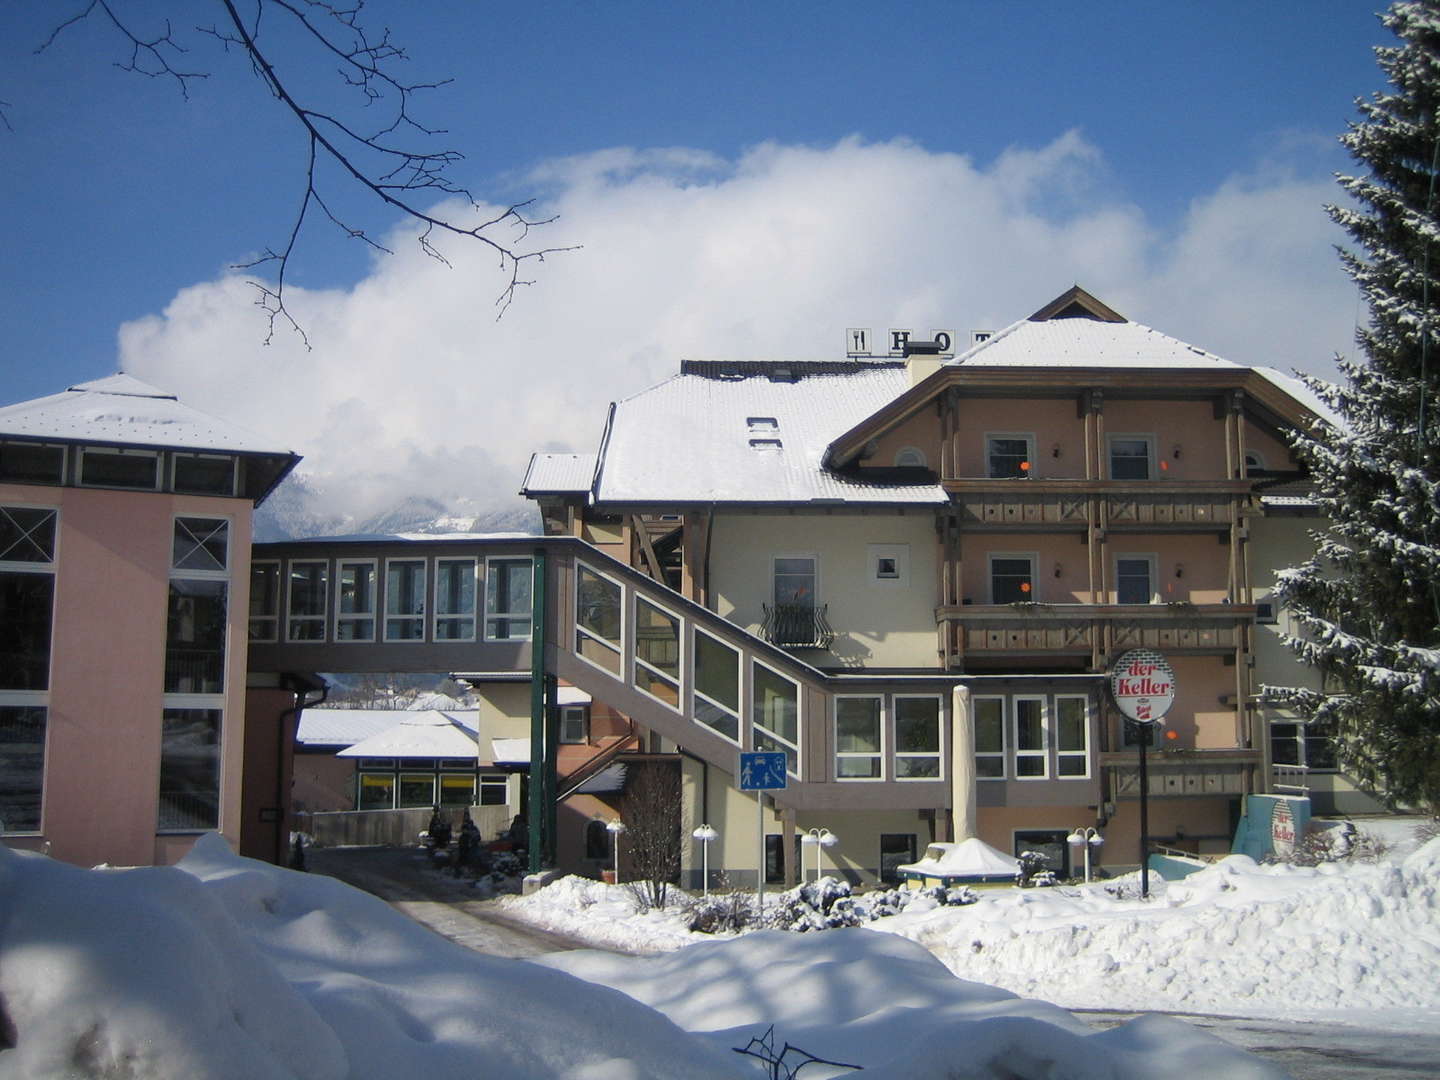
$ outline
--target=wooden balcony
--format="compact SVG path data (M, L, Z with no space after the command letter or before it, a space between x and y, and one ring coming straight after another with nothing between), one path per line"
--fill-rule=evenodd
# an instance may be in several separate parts
M1208 750L1151 751L1147 756L1147 786L1150 797L1178 797L1223 794L1245 794L1256 790L1256 773L1260 766L1260 751L1251 749L1229 748ZM1117 799L1139 798L1138 750L1123 749L1100 754L1101 767L1111 772L1113 794Z
M953 654L1014 655L1083 655L1095 652L1108 655L1136 647L1150 647L1173 653L1200 655L1231 653L1241 642L1241 626L1254 619L1255 609L1252 605L1207 604L1099 605L1012 604L1008 605L970 605L937 608L936 616L943 632L952 632Z
M944 486L958 512L962 529L1061 531L1085 529L1086 525L1116 529L1193 531L1226 528L1236 520L1237 507L1250 490L1249 481L1151 481L964 479L945 481Z

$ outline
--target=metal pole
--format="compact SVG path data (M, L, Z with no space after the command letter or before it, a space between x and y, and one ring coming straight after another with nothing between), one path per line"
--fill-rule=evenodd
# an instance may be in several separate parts
M708 854L709 840L707 839L702 842L702 897L708 899Z
M763 917L763 901L766 866L766 859L763 805L764 792L756 790L757 806L757 826L759 849L759 854L757 866L757 913Z
M1149 893L1148 860L1148 789L1147 752L1150 739L1151 724L1138 725L1140 804L1140 851L1142 886L1142 898L1148 899Z
M543 548L536 548L533 553L532 573L531 652L531 733L529 787L526 811L528 829L529 873L537 873L542 869L544 850L543 824L546 812L544 802L545 786L544 771L546 763L545 651L546 601L546 556Z

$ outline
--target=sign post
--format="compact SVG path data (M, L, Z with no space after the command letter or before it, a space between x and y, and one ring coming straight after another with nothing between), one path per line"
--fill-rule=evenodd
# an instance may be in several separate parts
M1140 856L1142 876L1142 898L1149 897L1148 858L1148 780L1147 757L1151 732L1173 705L1175 694L1175 676L1169 664L1159 652L1147 649L1133 649L1121 655L1111 670L1110 688L1113 700L1121 712L1136 724L1141 737L1137 739L1140 794Z
M739 756L739 788L743 791L755 791L757 801L758 858L757 863L757 904L759 911L763 916L763 897L766 867L765 837L763 817L763 799L765 790L783 790L786 786L786 756L784 752L741 752Z

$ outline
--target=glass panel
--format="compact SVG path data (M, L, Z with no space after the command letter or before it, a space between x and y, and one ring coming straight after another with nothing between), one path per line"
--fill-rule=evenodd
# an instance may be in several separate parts
M1003 699L995 698L976 698L974 704L975 748L977 753L998 754L1004 752L1004 718Z
M977 777L991 779L1003 779L1005 775L1003 756L977 756L975 764Z
M1310 722L1304 726L1305 764L1312 769L1332 770L1338 768L1338 763L1332 733L1334 728L1327 722Z
M0 562L16 562L48 565L53 563L57 512L51 509L20 507L0 507Z
M753 721L771 734L794 746L798 743L798 686L762 665L754 664L753 669Z
M679 678L680 628L679 621L642 598L637 598L635 656L652 668L675 679Z
M493 559L487 561L486 604L486 636L493 640L527 640L531 633L531 611L532 567L530 559Z
M1045 866L1064 877L1069 875L1067 835L1065 831L1042 830L1044 831L1023 831L1014 833L1014 854L1017 858L1023 851L1034 851L1045 856Z
M9 481L52 484L57 485L63 483L65 454L64 447L25 443L13 442L0 444L0 479Z
M436 566L436 592L435 601L436 615L435 640L472 640L475 632L476 578L476 561L471 559L438 559ZM526 629L528 635L528 619Z
M1033 561L1027 557L998 557L991 559L992 603L999 604L1033 601Z
M287 637L293 641L319 641L324 639L325 633L324 619L326 614L328 586L328 564L320 562L291 563L289 573L289 607L290 617Z
M165 709L163 715L158 827L162 829L195 830L212 829L218 827L220 710L198 709Z
M1035 699L1017 699L1015 703L1016 717L1016 748L1020 751L1038 751L1044 749L1043 712L1043 702Z
M435 806L435 776L428 774L401 774L399 781L399 808L412 808Z
M933 698L905 698L896 698L896 748L898 753L940 753L939 702Z
M170 581L164 688L165 693L222 693L224 689L227 582L204 579L175 579Z
M577 605L577 622L581 628L619 649L621 637L621 586L583 567L578 568Z
M776 604L813 607L815 602L816 584L815 559L807 557L775 558L774 565L774 596Z
M0 689L17 690L44 690L48 688L54 584L54 576L48 573L7 572L0 572Z
M1149 478L1149 465L1150 447L1149 440L1142 438L1137 439L1115 438L1110 440L1110 454L1111 478L1117 480L1144 480Z
M395 776L390 773L362 773L359 778L359 789L358 810L392 809L394 805L395 785Z
M440 777L440 798L439 802L442 807L461 807L473 805L476 781L474 776L448 775Z
M193 518L177 518L175 522L172 550L172 568L182 570L224 572L227 565L228 522L223 519Z
M881 700L877 697L846 697L836 699L836 729L837 751L841 753L881 753Z
M1009 478L1026 476L1028 471L1022 468L1022 464L1030 460L1029 440L1025 438L1013 438L999 437L989 439L987 448L988 468L988 475L993 478Z
M1117 602L1121 604L1147 604L1151 602L1153 593L1151 582L1151 561L1147 558L1120 558L1116 564Z
M202 494L229 496L234 494L235 459L221 456L176 454L174 461L174 490L179 493Z
M695 689L734 714L739 712L739 652L703 633L697 632L695 636Z
M1087 763L1084 755L1061 755L1057 762L1057 776L1082 777L1087 776Z
M1087 699L1076 697L1056 697L1058 749L1062 752L1075 751L1085 751L1087 744Z
M916 862L916 838L914 834L880 834L880 876L882 881L888 884L897 884L899 880L898 867Z
M576 744L585 744L588 740L588 706L563 706L560 711L560 723L559 738L561 743Z
M839 756L836 760L836 777L842 779L879 779L881 775L881 759L878 755L861 755Z
M374 641L374 628L376 569L372 563L340 563L337 572L337 600L339 611L336 628L336 640Z
M18 707L0 707L0 833L38 832L41 824L42 791L47 710L43 707L30 706Z
M697 721L713 729L733 741L739 742L739 724L737 715L731 712L697 697L694 704L695 717Z
M424 560L389 560L387 564L385 637L387 641L423 641L424 632L425 593L426 583L425 564Z
M635 673L635 686L673 707L679 708L679 685L664 677L654 673L637 663Z
M87 447L82 450L81 483L85 485L153 490L157 489L158 455L152 452Z
M1300 742L1298 736L1299 725L1292 723L1273 723L1271 727L1271 757L1274 764L1300 765Z
M279 565L275 563L253 563L251 567L249 637L251 641L274 641L277 635L279 604Z
M507 777L503 774L483 774L480 779L480 805L503 805L507 804L508 790Z

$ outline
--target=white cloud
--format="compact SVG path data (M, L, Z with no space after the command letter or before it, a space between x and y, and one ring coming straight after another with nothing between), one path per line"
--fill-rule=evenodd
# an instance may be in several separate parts
M546 163L531 178L560 219L539 238L546 244L583 243L582 250L549 258L499 323L492 302L504 283L492 257L475 245L450 244L451 270L396 237L365 280L349 290L295 291L289 298L315 346L311 353L284 332L263 346L263 321L242 278L231 276L187 288L161 314L121 327L123 369L176 391L193 404L271 434L306 455L305 470L340 510L377 509L408 495L471 496L495 505L513 497L532 449L593 449L609 403L673 374L682 356L836 357L847 326L989 329L1019 319L1077 281L1128 316L1237 360L1326 371L1331 353L1349 348L1355 297L1330 248L1339 237L1319 208L1335 192L1329 180L1265 165L1195 202L1175 235L1165 235L1121 197L1100 151L1073 132L1042 147L1013 147L984 169L963 155L932 152L905 140L876 144L852 138L824 148L765 144L728 163L695 149L614 150Z

